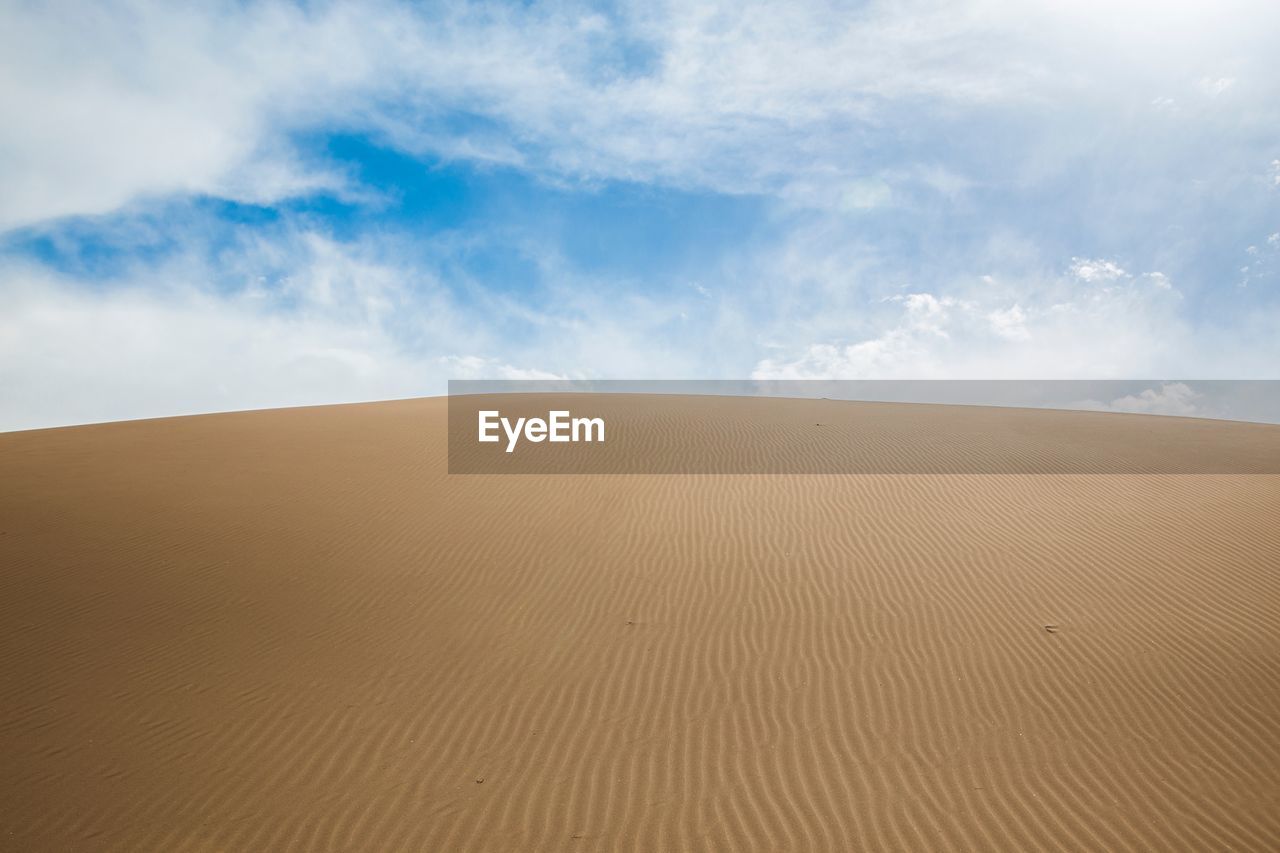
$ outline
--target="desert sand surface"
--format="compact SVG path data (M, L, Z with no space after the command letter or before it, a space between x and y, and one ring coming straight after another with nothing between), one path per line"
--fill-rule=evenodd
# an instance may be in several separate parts
M1041 474L448 475L446 400L431 400L213 415L0 435L0 850L1278 850L1280 841L1280 476L1273 474L1074 474L1058 458L1143 424L1142 453L1232 453L1234 467L1276 458L1280 428L1113 415L1043 412L981 411L1023 434L1075 435L1034 450ZM651 402L653 442L698 441L698 406ZM782 446L771 420L727 433L730 451L752 457ZM876 423L924 432L950 418L903 404L876 409ZM773 400L779 423L814 420L806 402ZM810 452L867 456L854 438L820 440ZM942 473L950 463L946 442L923 443ZM829 423L867 407L827 403Z

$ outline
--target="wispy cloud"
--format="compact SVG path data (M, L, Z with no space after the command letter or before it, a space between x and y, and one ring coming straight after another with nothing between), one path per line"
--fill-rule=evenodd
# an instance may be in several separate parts
M1157 388L1149 388L1137 394L1125 395L1106 402L1087 401L1075 405L1080 408L1140 414L1160 414L1192 417L1205 414L1201 404L1202 395L1184 382L1163 383Z
M134 262L104 278L61 273L35 262L0 262L0 395L5 400L0 427L9 429L247 408L382 399L444 393L446 378L547 378L639 374L664 362L653 354L655 345L669 348L665 371L690 370L696 363L696 344L679 306L638 294L608 293L608 282L560 281L552 290L520 298L480 289L444 274L455 254L468 250L444 241L410 264L398 239L363 238L349 243L290 224L214 246L192 228L181 242L187 248L159 263ZM543 258L550 276L554 276L555 258Z
M1264 376L1280 350L1257 329L1246 332L1195 324L1178 289L1161 272L1131 276L1112 260L1076 261L1061 275L1004 281L989 276L975 281L947 281L945 293L916 292L889 298L881 307L888 308L868 330L847 339L796 345L775 344L776 354L757 362L752 376L762 379L805 378L1119 378L1148 375L1213 376Z
M2 222L12 225L72 213L101 213L144 194L201 192L262 201L342 186L344 177L292 147L290 133L316 127L364 128L407 150L521 165L565 177L658 180L861 207L884 198L885 180L928 185L927 176L886 161L881 142L970 120L1002 123L1001 106L1044 117L1043 136L1020 140L1057 150L1055 120L1084 113L1114 118L1131 109L1129 91L1165 86L1225 91L1237 78L1185 73L1229 61L1254 75L1244 96L1260 110L1276 92L1254 63L1270 45L1257 34L1278 17L1269 3L1240 4L1234 9L1135 4L1126 14L1085 4L969 3L624 4L607 13L586 7L443 4L260 3L193 6L122 0L89 8L74 4L8 5L4 14L2 111L7 121ZM946 180L953 189L970 179L959 174Z
M980 376L1271 375L1280 305L1274 287L1280 76L1273 45L1280 9L1267 2L1190 3L880 2L566 4L258 2L177 6L141 0L114 0L102 5L0 3L0 377L5 425L432 393L447 375L562 376ZM429 180L442 165L458 169L457 186L486 198L483 216L470 196L441 216L456 188ZM334 153L334 138L360 138L369 150L353 157ZM397 166L381 173L370 152L393 151ZM200 198L229 205L192 213Z

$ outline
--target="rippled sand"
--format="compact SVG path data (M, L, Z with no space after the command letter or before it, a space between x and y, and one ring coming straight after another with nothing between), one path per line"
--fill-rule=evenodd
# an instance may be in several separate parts
M447 476L444 399L364 405L232 414L0 435L0 848L18 850L1029 850L1278 849L1280 835L1280 475L887 474L883 475ZM1259 428L1253 453L1274 453L1279 428ZM691 430L684 414L652 418L653 430ZM917 407L897 406L904 429L924 430ZM729 432L767 449L768 429ZM866 453L831 440L823 453Z

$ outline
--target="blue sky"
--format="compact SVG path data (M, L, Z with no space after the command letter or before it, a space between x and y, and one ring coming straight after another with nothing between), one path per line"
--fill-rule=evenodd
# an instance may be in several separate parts
M1280 358L1280 10L1271 2L1040 2L475 4L213 3L0 3L0 428L10 429L193 412L440 394L447 378L1275 378Z

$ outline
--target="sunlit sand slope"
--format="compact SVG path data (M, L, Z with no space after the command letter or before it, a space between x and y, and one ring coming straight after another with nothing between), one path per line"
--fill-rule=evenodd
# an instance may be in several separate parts
M0 435L0 848L16 850L1083 850L1278 849L1280 841L1280 475L1093 475L447 476L443 399L355 406L246 413ZM694 430L687 405L652 428ZM1274 452L1278 428L1257 428L1257 453ZM905 429L920 430L917 408L898 406Z

